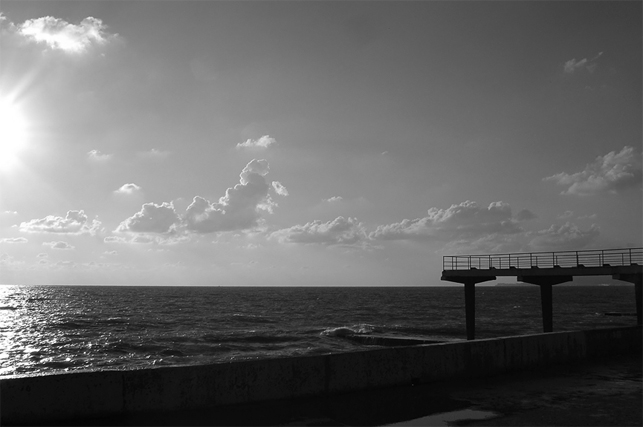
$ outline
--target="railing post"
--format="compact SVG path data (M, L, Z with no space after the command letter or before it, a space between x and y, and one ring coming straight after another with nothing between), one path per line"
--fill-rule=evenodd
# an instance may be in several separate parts
M579 263L579 258L578 251L575 251L576 259L576 267L578 267Z

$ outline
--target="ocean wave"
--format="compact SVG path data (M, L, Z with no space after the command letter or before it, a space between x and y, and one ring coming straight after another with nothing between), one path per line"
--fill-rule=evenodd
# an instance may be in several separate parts
M342 326L338 327L328 328L321 332L320 335L325 336L336 337L340 337L349 335L362 334L370 334L374 332L381 332L382 328L374 325L366 324L360 324L347 327L349 326Z

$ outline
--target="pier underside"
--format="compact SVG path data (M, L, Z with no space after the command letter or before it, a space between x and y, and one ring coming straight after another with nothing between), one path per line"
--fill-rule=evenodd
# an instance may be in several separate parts
M539 286L540 290L544 332L553 332L553 294L552 287L559 284L573 281L574 276L610 276L614 279L634 284L637 316L637 325L643 324L643 311L642 306L643 248L629 248L623 249L588 251L523 253L517 254L445 256L443 262L442 280L464 284L467 338L471 340L475 339L475 284L495 280L499 277L514 276L520 282Z

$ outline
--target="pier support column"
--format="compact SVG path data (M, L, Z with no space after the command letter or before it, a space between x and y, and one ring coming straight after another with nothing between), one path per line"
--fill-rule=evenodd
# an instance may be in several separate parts
M464 282L465 298L466 328L467 340L475 340L475 281L471 282Z
M553 332L553 301L552 284L539 284L540 289L541 299L541 304L543 327L543 332Z
M554 285L574 280L572 276L518 276L517 280L527 283L537 285L540 287L541 299L541 304L543 327L543 332L553 332L553 294L552 289Z
M636 306L637 324L642 326L643 322L643 310L642 306L643 300L643 275L639 274L617 274L612 276L612 278L617 280L626 281L634 284Z
M443 275L441 280L444 280L464 284L465 296L465 304L466 326L467 340L475 340L475 284L496 279L496 276L449 276L447 277Z

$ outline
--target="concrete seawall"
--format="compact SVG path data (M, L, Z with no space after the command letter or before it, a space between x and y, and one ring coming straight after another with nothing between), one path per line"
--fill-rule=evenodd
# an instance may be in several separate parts
M400 347L326 355L257 360L206 365L157 368L122 371L76 372L57 374L6 377L0 379L0 424L30 424L75 418L88 418L149 411L167 411L193 409L220 405L333 394L363 389L424 383L452 378L488 376L545 365L636 352L641 352L642 330L640 326L622 328L552 333L458 342Z

